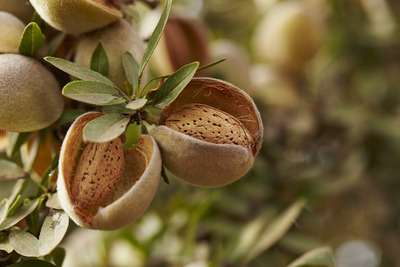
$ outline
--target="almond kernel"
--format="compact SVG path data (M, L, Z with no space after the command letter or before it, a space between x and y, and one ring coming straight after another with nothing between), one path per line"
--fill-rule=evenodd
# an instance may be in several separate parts
M176 110L165 119L164 125L172 129L200 140L218 144L232 144L247 147L251 144L251 135L247 129L238 119L227 113L213 107L204 104L191 103L183 106Z
M78 208L83 210L88 209L95 208L101 204L114 189L120 181L125 168L125 160L121 137L105 143L89 143L84 149L79 159L71 186L71 194L74 198L73 200Z

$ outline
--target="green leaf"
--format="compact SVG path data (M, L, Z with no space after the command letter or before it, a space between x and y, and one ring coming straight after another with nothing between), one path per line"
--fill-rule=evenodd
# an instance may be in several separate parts
M69 110L64 110L60 117L59 118L56 122L56 124L60 124L60 125L73 122L78 117L86 112L86 110L71 109Z
M53 210L53 212L48 216L46 218L44 222L38 239L30 233L22 231L14 231L10 233L9 237L12 245L15 251L21 255L29 257L38 257L46 255L50 253L62 240L66 232L68 227L69 219L65 212L57 210Z
M81 80L88 81L92 81L97 82L104 83L111 86L115 86L111 80L99 73L89 69L81 66L75 63L60 58L52 57L48 57L50 56L43 58L47 61L54 66L67 73Z
M0 235L0 250L7 251L5 252L10 253L14 250L8 237L9 236L4 235Z
M109 73L109 63L108 58L106 52L103 47L103 46L100 40L99 43L92 55L91 62L91 70L95 71L107 77L108 77Z
M12 132L8 132L8 144L6 152L7 157L9 158L13 157L19 152L21 147L28 139L31 133L24 133Z
M147 45L139 70L139 80L143 74L145 68L158 43L161 37L163 31L167 22L168 18L171 8L172 4L172 0L166 0L163 9L160 19L151 36Z
M219 64L225 61L227 59L225 58L218 60L209 64L199 67L196 72L200 72L207 69Z
M183 90L193 77L198 67L199 63L197 62L193 62L182 67L169 77L161 86L157 91L154 100L155 105L160 106L165 106L171 103L179 94Z
M292 225L294 221L299 215L305 203L305 200L300 199L293 204L285 211L271 222L269 216L261 216L254 220L244 227L239 236L238 242L230 256L232 260L236 262L241 261L245 265L260 254L266 250L280 239L289 229Z
M50 215L46 217L41 230L39 238L40 252L41 255L46 255L50 253L62 240L68 228L69 218L67 214L63 211L58 210L54 210Z
M63 32L59 32L56 36L52 38L48 45L48 55L53 55L55 52L60 46L64 41L67 35L67 34Z
M142 99L136 99L132 101L127 104L126 108L134 110L138 110L144 107L148 100L144 98L140 98Z
M324 266L333 267L335 266L333 254L331 249L332 248L324 246L326 247L321 247L313 249L305 253L300 257L288 265L288 267L314 266Z
M93 81L75 81L69 83L63 88L62 93L66 97L82 102L94 105L112 105L121 103L125 102L124 98L119 94L118 90L111 86L104 83Z
M305 204L305 200L301 199L293 204L288 208L279 216L271 222L265 230L260 233L257 241L247 254L243 257L246 264L256 257L266 250L279 240L290 228L293 224L296 219L300 214Z
M134 112L133 110L129 109L126 108L126 103L120 103L122 104L113 105L103 106L101 110L102 113L113 114L111 113L128 114L126 115L135 113Z
M8 266L9 267L56 267L56 266L46 261L40 260L36 260L37 259L33 260L29 260L23 261L16 263L13 264Z
M169 185L170 184L169 179L166 172L164 165L162 167L161 176L163 179L165 183Z
M27 261L23 261L9 265L8 267L56 267L55 265L50 263L50 262L39 260L25 260Z
M54 262L57 267L62 267L63 262L65 258L66 253L65 249L60 247L57 247L52 251L51 255Z
M19 194L14 200L12 203L10 200L9 204L9 208L7 212L7 217L12 215L15 211L19 205L21 199L21 195Z
M128 125L125 133L126 139L124 146L125 147L130 149L134 147L138 144L138 138L141 134L141 125L136 123L133 123Z
M40 210L36 209L34 211L29 214L26 218L26 221L28 225L30 232L34 234L34 235L38 234L40 229L39 215L39 211Z
M136 88L137 87L139 71L140 65L139 64L130 52L129 53L128 51L124 53L122 61L126 77L128 81L132 86L132 88Z
M6 217L8 211L9 205L9 203L7 199L3 199L0 203L0 225L3 222Z
M27 172L26 172L19 166L15 163L4 159L0 159L0 181L8 181L12 180L28 178L29 176Z
M112 114L107 114L100 117L94 119L85 125L83 132L83 137L85 141L96 142L98 143L111 141L121 135L125 130L130 120L129 118L121 114L114 113Z
M13 226L32 212L37 206L39 202L38 198L34 201L29 201L19 208L10 216L5 218L5 219L0 225L0 231L7 229Z
M26 56L33 57L43 44L45 40L45 36L42 33L40 28L36 23L32 22L26 26L22 35L21 40L19 46L19 53Z

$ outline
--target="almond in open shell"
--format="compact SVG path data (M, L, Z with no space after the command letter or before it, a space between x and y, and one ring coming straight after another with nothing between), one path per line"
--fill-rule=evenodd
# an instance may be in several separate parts
M217 187L231 183L243 176L249 171L261 146L263 128L259 113L253 101L245 92L231 84L220 80L209 78L194 78L183 90L175 100L162 111L158 126L153 129L150 133L157 141L160 148L164 164L171 172L190 184L207 187Z
M149 205L154 197L158 187L161 175L161 158L159 149L154 139L148 135L141 135L138 139L138 145L133 149L123 148L123 138L119 137L111 141L103 143L85 143L83 139L83 128L90 121L104 114L101 113L90 112L79 117L70 128L62 145L59 166L59 176L57 184L59 201L62 207L68 214L73 221L82 227L101 230L113 230L126 226L142 215Z

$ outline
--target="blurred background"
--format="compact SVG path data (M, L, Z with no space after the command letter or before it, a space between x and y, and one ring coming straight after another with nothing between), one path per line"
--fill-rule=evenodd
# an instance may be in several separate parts
M253 97L260 111L264 124L263 145L252 170L244 177L229 186L213 189L190 186L169 174L170 184L161 183L158 193L144 216L130 226L118 231L108 232L92 231L75 227L72 222L68 233L61 246L66 248L66 260L64 266L181 266L192 267L215 266L288 266L305 253L313 259L308 266L371 267L400 266L400 181L400 96L400 1L389 0L174 0L171 17L163 37L150 65L150 77L167 74L189 62L199 60L203 65L226 57L225 61L201 74L223 79L236 85ZM144 39L148 38L158 19L160 6L154 9L139 1L134 7L127 7L125 12Z

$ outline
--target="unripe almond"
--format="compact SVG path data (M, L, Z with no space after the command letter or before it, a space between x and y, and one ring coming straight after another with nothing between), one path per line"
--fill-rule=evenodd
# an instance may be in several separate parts
M143 135L139 136L137 148L131 149L123 148L121 136L109 142L101 143L84 143L83 138L83 128L90 121L104 114L92 112L81 116L76 120L68 131L61 150L59 168L59 177L57 182L58 196L62 207L75 222L82 227L103 230L113 230L126 226L143 214L150 204L158 187L161 174L161 156L156 142L151 136Z
M261 61L267 62L291 72L298 72L303 70L307 62L311 59L322 44L323 36L323 23L313 10L307 5L299 1L293 0L291 1L279 2L270 9L261 20L255 29L254 35L252 40L255 57Z
M10 13L17 17L25 23L27 24L32 18L34 11L33 7L30 5L29 0L0 0L0 10L3 11Z
M30 2L40 16L51 26L60 31L73 34L80 34L104 27L122 17L122 14L119 9L110 3L112 1L104 0L30 0Z
M210 44L211 62L214 62L224 58L227 60L223 62L210 68L209 71L213 77L218 77L221 79L229 81L234 84L240 88L246 88L246 92L248 92L247 88L251 82L250 83L249 71L251 68L251 62L248 54L246 50L234 41L226 39L222 39L214 41Z
M121 89L126 90L125 81L127 80L122 63L123 56L126 51L128 51L133 55L137 62L141 62L144 53L145 47L144 43L141 39L136 30L125 20L121 19L105 28L97 30L82 37L77 47L74 60L78 64L88 68L90 68L92 55L98 44L101 40L104 50L106 51L109 63L109 78Z
M56 121L63 111L64 103L60 88L55 76L37 61L31 58L17 54L0 54L0 129L9 131L26 132L38 130L47 127Z
M18 18L11 14L6 12L0 11L0 53L18 53L19 43L25 27L24 23L18 19Z
M174 174L190 184L208 187L222 186L231 183L246 174L253 164L254 158L260 149L263 129L259 113L250 97L244 92L231 84L220 80L208 78L194 78L184 89L176 99L163 110L159 123L150 133L156 139L159 144L165 166Z

